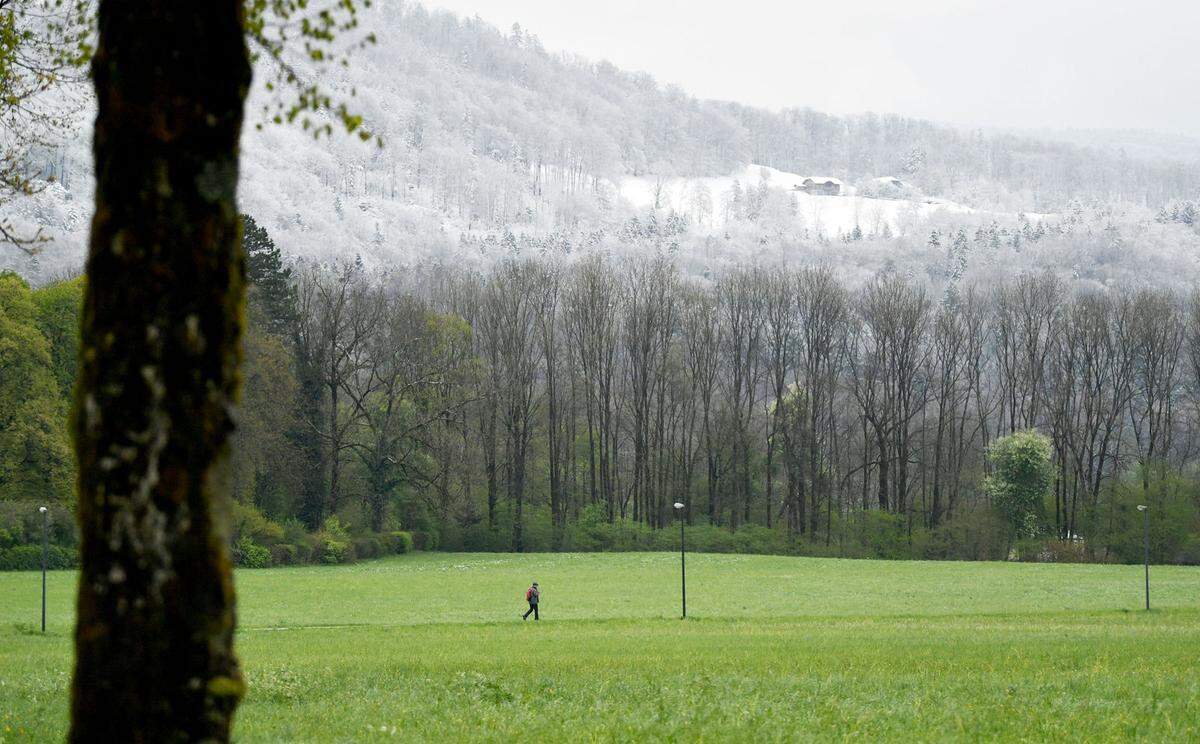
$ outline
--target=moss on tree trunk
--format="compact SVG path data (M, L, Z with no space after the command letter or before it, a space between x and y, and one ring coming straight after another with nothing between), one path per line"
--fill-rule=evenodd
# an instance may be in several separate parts
M241 0L101 0L94 72L98 104L94 146L97 183L74 423L79 471L79 516L82 539L70 740L137 742L226 741L243 685L233 649L235 603L230 564L222 531L229 435L238 388L244 276L235 200L239 138L250 69L244 38Z

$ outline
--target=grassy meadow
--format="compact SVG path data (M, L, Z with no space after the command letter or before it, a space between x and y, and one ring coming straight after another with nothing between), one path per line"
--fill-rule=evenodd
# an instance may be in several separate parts
M552 741L901 741L1200 740L1200 581L1200 568L1153 568L1154 612L1141 612L1141 567L1126 566L858 561L759 556L691 555L688 561L688 622L679 621L678 554L513 555L431 553L347 566L238 571L241 626L237 643L250 689L236 726L237 741L511 741L526 737ZM0 572L0 742L61 740L66 726L73 572L51 574L48 634L37 634L40 575ZM523 589L534 579L543 586L542 622L521 622Z

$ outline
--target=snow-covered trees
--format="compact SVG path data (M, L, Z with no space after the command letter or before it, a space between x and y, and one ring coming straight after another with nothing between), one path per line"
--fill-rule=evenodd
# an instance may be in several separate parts
M470 240L507 229L543 236L555 232L604 230L631 213L611 191L623 177L636 175L659 185L673 176L722 177L755 163L797 173L832 173L852 184L892 175L912 184L898 195L939 197L1003 213L1065 212L1071 200L1132 201L1152 210L1195 199L1200 173L1195 165L1149 163L1059 144L961 132L895 115L840 117L804 110L775 113L732 104L698 101L645 75L542 51L526 27L503 32L476 19L463 19L416 4L387 0L360 14L360 34L373 33L378 43L355 52L354 65L331 86L335 98L345 99L353 89L365 126L384 137L385 147L377 152L356 142L333 139L314 143L304 132L272 127L246 134L241 191L244 209L255 214L291 255L336 263L362 253L370 266L409 266L424 260L466 260L453 250L463 234ZM699 182L673 206L706 231L726 217L753 222L774 238L804 235L817 241L822 215L804 212L790 221L789 187L771 183L766 190L757 173L740 178L740 196ZM31 155L35 172L66 166L72 186L11 210L26 225L44 225L57 244L42 260L41 273L51 276L78 260L87 218L75 206L90 194L82 130L73 145ZM865 211L858 223L865 236L904 232L913 219L878 219ZM1186 224L1187 209L1167 207L1164 227ZM271 92L261 88L253 91L252 112L274 104ZM668 212L660 188L647 203ZM3 265L30 273L28 268L0 255ZM1138 223L1145 217L1117 215L1116 223Z
M66 170L58 144L69 136L78 119L79 84L84 77L80 69L87 60L91 27L88 3L84 0L57 1L41 0L0 0L0 250L16 247L33 256L51 236L46 226L29 219L14 221L13 202L42 190L51 179L66 180Z

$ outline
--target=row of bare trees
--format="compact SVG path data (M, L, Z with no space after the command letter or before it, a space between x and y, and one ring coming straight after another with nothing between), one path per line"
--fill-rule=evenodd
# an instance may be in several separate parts
M1123 476L1149 494L1156 477L1193 461L1196 381L1200 366L1200 311L1194 301L1156 288L1077 290L1052 274L1028 274L996 287L953 287L937 293L921 282L886 273L852 289L827 268L739 267L710 282L685 278L666 255L617 265L595 256L570 264L506 261L485 275L442 268L401 287L351 266L338 273L311 271L299 280L296 346L310 463L299 509L313 526L343 504L347 463L377 529L405 498L438 520L510 529L509 547L522 551L530 508L545 509L557 535L587 508L657 528L672 522L674 501L686 504L683 518L736 528L753 523L828 542L833 525L864 510L893 514L911 526L934 528L982 505L987 445L999 436L1034 427L1052 438L1057 476L1044 518L1047 531L1064 539L1087 534L1108 486Z

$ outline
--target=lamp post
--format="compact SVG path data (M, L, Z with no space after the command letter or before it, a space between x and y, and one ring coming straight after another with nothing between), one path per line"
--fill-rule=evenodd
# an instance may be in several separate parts
M682 618L686 620L686 575L685 552L685 524L683 512L685 505L679 501L672 504L677 511L681 537L680 544L681 568L681 590L682 612Z
M1137 510L1143 513L1144 539L1144 557L1145 579L1145 610L1150 611L1150 593L1149 570L1150 553L1149 544L1148 515L1148 505L1138 505Z
M42 586L41 609L41 632L44 634L46 630L46 607L47 579L46 574L47 570L48 544L48 511L47 507L43 506L39 508L42 518Z

